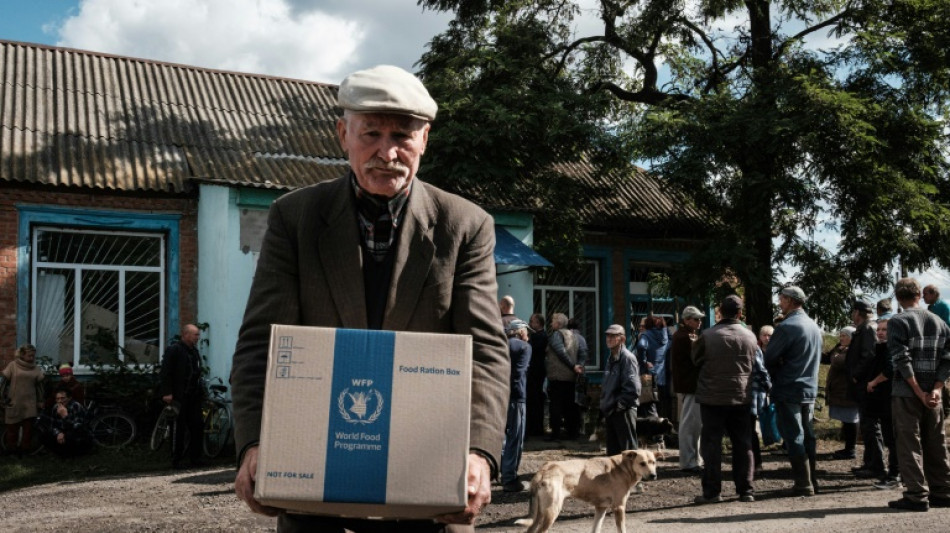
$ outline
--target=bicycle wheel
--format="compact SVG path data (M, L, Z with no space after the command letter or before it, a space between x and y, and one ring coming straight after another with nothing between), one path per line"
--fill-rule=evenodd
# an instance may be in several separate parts
M136 433L136 426L134 420L129 416L123 413L117 412L112 412L100 415L95 418L90 425L90 429L95 443L100 446L108 448L120 448L132 442Z
M219 406L210 413L205 424L203 445L205 455L211 458L215 458L219 456L223 450L228 440L231 429L231 418L227 407Z
M150 448L153 452L159 450L170 437L172 432L172 425L175 423L173 414L164 409L156 422L150 440Z

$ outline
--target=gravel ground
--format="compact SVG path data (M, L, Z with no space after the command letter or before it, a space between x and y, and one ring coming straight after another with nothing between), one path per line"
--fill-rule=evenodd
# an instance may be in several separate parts
M809 499L790 496L791 474L785 456L765 451L765 475L756 482L757 502L738 503L731 481L724 483L725 504L696 506L689 503L700 491L700 477L679 472L676 451L671 449L660 463L658 480L646 484L645 494L631 496L627 508L628 532L652 529L711 532L754 531L758 533L812 531L819 527L822 532L897 531L950 531L950 509L933 509L927 513L896 512L887 508L887 501L899 497L899 492L874 490L869 481L855 479L848 472L854 461L829 461L830 453L839 443L822 441L820 448L819 472L824 494ZM274 531L275 520L250 513L232 494L233 471L229 469L207 469L125 478L114 478L74 483L55 483L0 493L0 532L60 531L66 528L72 533L91 532L205 531ZM513 521L527 513L528 493L505 493L495 486L492 503L480 519L478 530L489 532L523 531ZM595 444L567 442L558 444L532 440L527 443L522 469L526 481L546 460L593 456L602 453ZM586 532L591 530L593 509L580 501L568 500L553 530L563 532ZM612 518L608 516L604 531L613 531ZM729 478L729 468L724 466L725 478Z

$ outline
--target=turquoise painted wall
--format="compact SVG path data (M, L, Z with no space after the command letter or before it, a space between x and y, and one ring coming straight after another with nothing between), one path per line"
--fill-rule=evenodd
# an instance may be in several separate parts
M524 266L508 265L496 265L497 269L498 295L497 300L506 295L511 295L515 301L515 314L526 322L534 311L533 306L533 275L531 271L523 271L506 274L506 272L524 269ZM504 228L526 245L533 247L533 219L529 214L509 213L500 213L492 213L496 226Z
M240 212L238 206L239 191L230 187L202 184L199 191L198 226L198 321L209 323L210 327L205 333L208 343L203 352L207 356L211 378L219 377L227 384L231 368L233 354L256 264L256 252L243 253L240 248Z

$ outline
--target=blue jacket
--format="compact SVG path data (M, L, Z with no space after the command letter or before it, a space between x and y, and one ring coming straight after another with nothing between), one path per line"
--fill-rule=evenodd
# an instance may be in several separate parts
M511 365L510 376L510 389L509 402L526 402L526 380L528 369L532 355L532 348L530 344L518 338L513 337L508 339L509 352Z
M774 401L792 403L814 403L817 393L819 368L822 348L822 334L816 323L802 310L798 309L790 313L785 320L778 324L764 354L764 361L772 379L771 397Z
M637 351L637 355L641 373L653 373L656 377L656 384L662 386L667 385L666 366L666 356L670 345L669 338L669 329L665 328L648 329L639 337L636 347ZM652 364L653 368L648 370L646 366L647 361Z

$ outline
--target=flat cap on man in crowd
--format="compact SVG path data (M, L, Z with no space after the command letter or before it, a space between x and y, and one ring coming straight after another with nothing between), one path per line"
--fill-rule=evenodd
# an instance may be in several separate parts
M803 290L796 286L788 286L783 288L780 292L781 295L784 295L797 301L803 303L807 300L806 296Z
M731 316L734 316L742 310L743 306L743 301L738 295L729 295L723 299L720 305L720 309L723 314Z
M505 331L508 333L514 332L520 329L526 329L530 332L534 331L528 324L528 323L520 319L515 319L510 321Z
M681 315L683 319L698 318L700 319L705 317L706 315L700 311L697 307L693 306L688 306L683 309Z
M857 311L869 314L874 312L874 305L867 301L862 299L856 299L852 304L852 311Z
M359 113L386 113L406 115L432 122L437 114L437 105L419 79L412 74L398 67L389 65L380 65L372 68L352 73L340 84L338 95L338 104L343 109Z
M606 329L605 334L610 335L625 335L625 330L621 325L617 324L613 324Z

